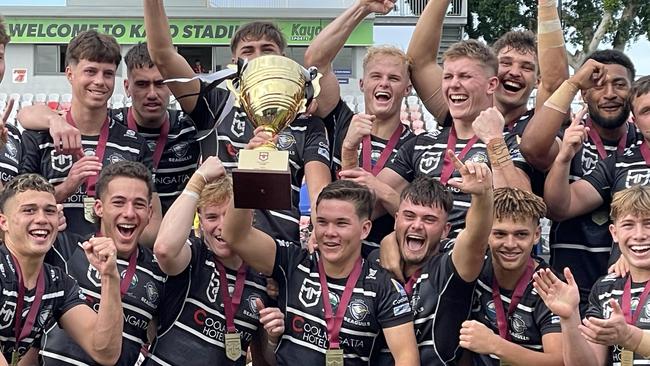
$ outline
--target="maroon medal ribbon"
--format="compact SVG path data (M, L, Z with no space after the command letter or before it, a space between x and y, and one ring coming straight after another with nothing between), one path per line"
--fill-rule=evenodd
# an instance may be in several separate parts
M640 148L641 153L646 163L646 165L650 167L650 149L648 146L648 142L644 140L641 145Z
M109 120L108 116L107 116L102 126L95 154L99 158L99 162L102 163L108 138L109 132ZM95 197L95 187L98 176L89 176L86 181L87 189L87 196L91 197ZM71 110L69 110L66 115L66 121L71 125L76 128L76 124L72 117Z
M159 164L166 144L167 143L170 126L169 114L167 113L164 121L161 127L160 133L157 140L155 149L153 155L153 168L155 172L158 168ZM128 128L137 132L138 132L138 127L135 118L133 114L132 107L128 108L127 121Z
M11 254L18 279L18 293L16 301L16 310L14 314L15 320L14 330L15 334L15 343L14 352L18 352L19 345L20 341L28 336L31 332L35 323L36 318L39 313L40 307L45 290L45 274L44 265L42 265L38 275L34 299L26 316L25 323L22 322L22 317L24 306L24 299L26 290L20 265L17 259Z
M408 296L411 296L413 292L414 286L421 273L421 269L419 269L411 275L406 283L405 282L404 288Z
M650 281L647 282L637 304L636 309L632 317L631 304L631 277L629 274L624 287L624 290L622 296L622 302L621 306L625 319L628 324L632 325L636 324L640 314L643 312L640 310L644 307L648 296L650 293Z
M516 284L515 289L511 297L510 304L506 315L501 297L498 282L494 275L492 286L492 294L497 320L497 324L500 337L509 341L511 338L508 329L508 319L513 313L520 302L524 292L533 275L535 266L532 258L530 258L526 266L526 270L519 279Z
M319 272L319 278L321 286L321 297L323 304L327 328L327 332L329 343L329 349L340 349L339 334L348 304L351 299L353 290L361 273L362 267L362 260L359 256L346 282L346 285L337 308L336 314L333 315L332 306L329 300L329 292L324 267L321 259L318 260Z
M591 118L586 119L586 127L589 127L588 136L596 146L599 156L603 160L607 157L607 153L604 147L604 145L600 136L594 127ZM623 152L626 146L627 136L627 131L619 140L617 148L617 154Z
M137 247L130 256L128 266L124 277L120 283L120 292L122 299L127 292L130 286L131 282L136 270L138 252Z
M400 138L402 131L402 125L400 123L392 134L383 151L381 152L378 160L374 166L372 166L371 155L372 148L371 145L371 136L365 136L362 141L362 163L363 169L371 173L375 176L381 171L392 154L395 147Z
M444 153L444 159L443 166L441 174L440 179L441 184L446 185L454 170L453 162L447 155L447 150L451 149L455 154L455 148L457 140L457 134L454 126L452 124L447 143L447 147ZM458 156L458 158L462 161L467 154L478 140L478 136L474 135L467 143Z
M236 328L234 322L235 315L240 304L243 292L247 269L246 264L242 263L237 272L235 284L235 289L232 298L229 293L227 277L224 265L216 258L214 260L220 276L220 288L224 309L227 329L228 333L236 333Z

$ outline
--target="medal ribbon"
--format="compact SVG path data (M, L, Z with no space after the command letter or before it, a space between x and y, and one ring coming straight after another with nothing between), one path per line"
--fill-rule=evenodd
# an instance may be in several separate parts
M131 282L136 270L136 265L138 253L137 247L130 256L128 266L126 271L125 276L120 283L120 292L122 299L127 292L130 286Z
M411 275L408 280L405 284L404 288L408 296L412 296L414 286L421 273L421 269L419 269Z
M109 120L108 116L107 116L102 126L95 154L99 158L99 162L102 163L108 138L109 132ZM91 197L95 197L95 187L98 176L91 176L86 179L87 191L87 196ZM69 110L66 115L66 121L71 125L76 128L76 124L73 119L71 112L71 110Z
M153 168L155 172L158 168L159 164L166 144L167 143L170 126L169 114L166 113L165 121L163 123L156 143L156 147L153 154ZM127 115L127 122L128 128L137 132L138 128L135 118L133 114L132 107L129 107Z
M454 170L453 162L447 155L447 149L451 149L455 152L455 148L457 140L457 134L454 126L452 124L450 133L447 142L447 147L444 153L444 159L443 166L441 174L440 181L443 185L446 185ZM467 143L458 156L458 158L462 161L467 154L471 149L474 144L478 141L478 136L474 135Z
M26 290L20 265L17 259L11 254L18 279L18 296L16 301L15 322L14 328L15 336L15 343L14 352L18 352L19 345L20 341L28 336L32 331L36 318L39 313L40 306L45 290L45 272L44 267L42 264L37 280L36 289L33 301L28 312L24 324L22 321L22 316L24 305L24 299Z
M597 132L593 125L591 118L586 119L586 126L589 127L588 136L596 146L600 158L604 160L607 156L607 153L604 147L604 145L600 136ZM627 136L626 132L619 140L617 148L617 153L623 152L626 146Z
M646 165L650 167L650 149L648 146L648 142L644 140L640 147L640 150L643 157L646 163Z
M525 271L516 283L515 289L511 297L510 306L509 304L507 315L506 315L500 293L499 286L496 276L494 276L492 286L492 295L497 319L497 323L500 337L509 341L511 338L508 329L508 319L513 313L520 302L524 292L534 273L534 262L532 258L529 258Z
M246 277L247 268L246 264L242 263L237 272L235 284L235 288L232 298L230 295L228 289L228 282L224 265L215 257L214 259L216 266L219 271L221 285L220 287L226 320L227 329L228 333L235 333L236 330L234 322L234 318L241 301Z
M635 311L632 317L631 304L631 277L629 274L624 287L624 290L622 296L622 302L621 306L625 319L628 324L632 325L636 324L641 313L648 296L650 293L650 281L647 282L643 291L640 297Z
M336 314L333 315L332 306L329 300L329 292L324 267L321 259L318 260L319 272L319 277L322 293L321 298L323 302L329 345L329 349L339 349L339 333L347 307L352 295L353 290L361 273L362 267L362 260L359 256L346 282L346 285L337 309Z
M362 163L363 169L371 173L375 176L381 171L392 154L395 147L400 138L402 131L401 122L394 131L384 149L380 154L379 158L374 166L372 166L371 155L372 148L371 145L371 138L369 135L364 137L362 141Z

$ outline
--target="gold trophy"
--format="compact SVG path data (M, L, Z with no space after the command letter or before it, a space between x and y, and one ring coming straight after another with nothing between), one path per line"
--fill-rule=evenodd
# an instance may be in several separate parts
M242 107L255 128L261 127L273 137L294 121L297 115L304 112L311 101L319 92L318 80L320 76L314 67L307 70L294 61L284 56L266 55L254 59L249 62L245 61L239 63L239 74L236 79L228 81L228 87L236 96L235 106ZM270 142L253 150L240 150L238 168L233 170L234 205L238 208L271 209L291 209L291 174L289 168L289 151L278 151L274 143Z

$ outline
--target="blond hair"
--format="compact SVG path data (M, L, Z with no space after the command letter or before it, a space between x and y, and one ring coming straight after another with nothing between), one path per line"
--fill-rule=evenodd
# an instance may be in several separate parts
M506 187L494 189L494 211L496 220L510 219L516 222L526 221L530 219L538 223L540 219L546 215L547 208L542 198L532 193L515 188Z
M628 215L631 215L641 217L646 217L650 216L650 187L636 185L618 192L614 194L611 204L610 218L615 222Z
M456 60L462 58L468 58L468 59L480 62L486 70L490 72L490 76L496 76L498 69L498 60L493 50L483 43L474 39L470 39L455 43L446 50L443 55L443 64L448 60Z
M225 176L220 179L205 186L201 192L197 206L199 210L208 206L217 205L222 205L228 203L233 195L232 180L230 176Z
M382 45L378 46L373 46L368 49L363 59L363 64L364 72L369 62L376 58L383 57L394 57L399 59L403 63L408 76L410 68L411 63L409 58L404 51L394 46L388 45Z

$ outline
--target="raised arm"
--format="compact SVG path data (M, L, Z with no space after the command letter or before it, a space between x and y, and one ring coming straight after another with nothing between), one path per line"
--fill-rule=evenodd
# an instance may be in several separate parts
M459 233L451 257L453 264L461 278L468 283L475 280L481 272L488 244L488 239L493 222L493 192L492 173L485 163L475 163L467 160L464 164L452 153L454 152L448 149L447 154L453 160L455 169L459 170L462 180L454 179L448 180L448 185L471 195L471 205L467 213L465 229Z
M144 0L144 20L147 39L147 46L151 58L164 78L190 78L195 76L195 73L184 57L177 53L172 42L168 20L162 0ZM195 109L198 97L191 94L198 94L200 90L200 81L195 80L185 83L169 83L168 86L181 105L182 109L187 113L191 113Z
M395 361L395 366L415 366L420 365L419 354L417 348L417 344L413 322L409 322L401 325L388 328L384 328L383 331L388 347Z
M113 365L119 359L122 347L122 332L124 323L120 292L120 277L116 264L116 254L117 250L112 239L103 237L93 238L83 244L83 248L90 264L101 273L101 305L97 314L90 307L83 305L75 306L64 313L59 320L59 324L97 363L104 365Z
M154 192L152 195L152 215L139 240L139 243L149 248L153 248L154 244L159 232L161 224L162 218L162 206L158 194Z
M536 110L541 109L544 103L554 91L558 89L562 83L569 78L568 61L563 34L559 17L556 0L538 0L538 45L537 49L539 62L540 81L537 87L536 104Z
M444 20L450 0L430 0L427 4L417 23L410 42L407 53L411 61L411 81L417 93L420 97L424 105L435 117L439 121L443 121L447 115L448 109L445 99L441 92L442 80L442 69L437 62L437 57L440 45Z
M318 97L318 108L314 115L324 118L335 108L340 98L340 87L337 79L332 70L332 62L354 30L368 15L374 12L385 14L394 7L393 0L358 0L350 7L321 31L306 50L304 58L305 66L316 66L323 76L320 80L321 91Z

